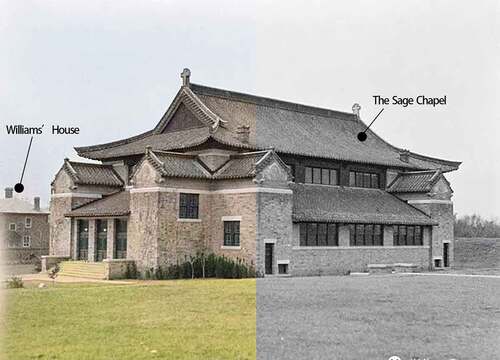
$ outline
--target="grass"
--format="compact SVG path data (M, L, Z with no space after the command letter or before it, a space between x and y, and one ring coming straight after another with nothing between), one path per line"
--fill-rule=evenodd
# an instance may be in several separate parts
M482 270L485 273L500 273L500 239L492 238L456 238L455 241L454 268L459 269L465 269L477 273Z
M500 359L500 303L500 279L422 275L381 275L362 277L341 277L295 278L283 280L257 280L258 305L257 318L258 353L266 353L265 359L380 359L387 359L394 354L405 360L413 358L442 360L457 359Z
M5 358L10 360L23 359L76 359L81 360L120 359L255 359L256 316L255 309L256 294L255 279L240 280L188 280L152 282L126 285L88 284L57 284L41 290L34 286L23 289L3 290L7 298L6 325L3 348Z

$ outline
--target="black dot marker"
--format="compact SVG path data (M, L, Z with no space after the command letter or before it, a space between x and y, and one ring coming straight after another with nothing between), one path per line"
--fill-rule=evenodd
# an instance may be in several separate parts
M21 183L17 183L16 185L15 183L14 189L16 192L17 193L22 193L24 190L24 185Z
M357 135L358 140L362 142L364 142L367 138L367 134L364 132L359 132Z

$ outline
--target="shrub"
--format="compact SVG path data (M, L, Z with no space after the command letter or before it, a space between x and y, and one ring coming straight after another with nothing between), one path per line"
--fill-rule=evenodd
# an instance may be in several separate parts
M6 287L10 289L17 288L24 288L24 284L22 279L19 277L13 276L13 277L7 280L6 283Z
M187 258L184 263L148 269L145 272L145 279L179 279L202 278L204 273L205 278L251 278L257 275L253 267L246 264L243 260L239 259L234 260L226 257L213 254L206 255L202 253L198 253L195 257Z

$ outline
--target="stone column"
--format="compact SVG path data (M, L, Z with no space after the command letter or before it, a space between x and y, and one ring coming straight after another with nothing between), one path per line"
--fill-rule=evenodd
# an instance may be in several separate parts
M72 245L72 251L71 255L72 259L77 260L78 258L78 234L79 232L78 223L77 219L73 218L71 220L73 224L72 228L73 232L71 237Z
M339 225L338 228L338 233L339 247L349 247L350 245L350 230L348 225Z
M115 225L115 219L108 219L107 224L107 259L114 259L115 257L115 251L114 253L115 245L115 230L116 232Z
M89 222L88 244L88 261L93 262L95 262L95 258L96 236L96 220L94 219L90 219Z
M383 246L385 247L394 246L394 240L393 236L394 234L394 230L393 226L389 225L384 225L383 228Z

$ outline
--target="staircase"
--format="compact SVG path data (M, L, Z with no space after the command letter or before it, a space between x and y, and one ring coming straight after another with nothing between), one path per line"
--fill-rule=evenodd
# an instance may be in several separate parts
M106 278L105 275L105 264L101 262L74 261L73 261L64 261L59 264L60 268L58 275L61 276L68 276L82 278L102 280Z

